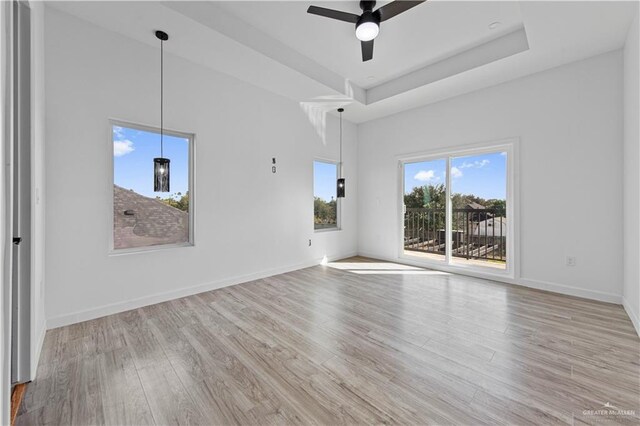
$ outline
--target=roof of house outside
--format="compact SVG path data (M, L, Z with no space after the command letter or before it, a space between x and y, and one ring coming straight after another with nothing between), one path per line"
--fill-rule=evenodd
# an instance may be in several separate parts
M158 245L185 243L189 241L189 214L166 204L158 200L141 195L133 191L114 185L114 249L120 249Z
M486 207L478 203L474 202L471 202L467 204L467 208L473 209L482 210L486 209Z

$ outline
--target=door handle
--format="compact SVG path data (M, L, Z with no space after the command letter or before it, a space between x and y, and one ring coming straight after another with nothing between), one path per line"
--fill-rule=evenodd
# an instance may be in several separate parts
M13 244L15 245L19 245L21 242L22 238L20 237L13 237Z

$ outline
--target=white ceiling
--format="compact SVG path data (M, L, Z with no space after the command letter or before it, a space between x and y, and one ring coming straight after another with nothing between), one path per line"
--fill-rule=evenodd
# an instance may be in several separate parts
M512 2L479 2L451 3L428 1L382 24L379 36L375 39L373 60L363 63L361 59L360 43L355 37L355 26L350 24L305 13L308 6L314 5L358 14L362 13L357 1L268 1L224 1L218 3L221 8L320 64L332 70L361 87L367 88L396 77L513 30L523 24L518 3ZM487 27L495 21L503 23L493 31ZM390 1L376 3L377 8Z
M352 25L307 14L306 9L311 4L358 13L358 1L313 2L299 1L263 1L205 2L51 2L54 7L108 29L156 47L153 29L162 28L171 34L171 43L166 44L167 51L308 105L331 110L338 105L348 105L344 118L357 122L363 122L511 80L560 65L621 48L638 6L636 2L581 2L429 1L383 23L375 45L374 60L361 63L359 45ZM446 64L462 52L486 51L492 40L499 40L518 28L524 28L528 49L482 61L462 69ZM428 72L435 68L451 71L439 77L391 94L369 103L366 95L387 86L400 85L414 72ZM502 22L495 30L488 29L489 23Z

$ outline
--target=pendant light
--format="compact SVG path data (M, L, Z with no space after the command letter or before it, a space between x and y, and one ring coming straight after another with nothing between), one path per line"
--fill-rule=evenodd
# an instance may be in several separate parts
M154 159L154 192L170 192L170 160L163 155L163 133L164 135L163 122L163 43L169 38L168 34L162 31L156 31L155 33L156 37L160 40L161 48L160 75L161 84L160 91L160 157Z
M342 171L343 167L342 156L342 114L344 111L344 109L339 107L338 111L340 115L340 152L339 173L339 177L337 180L337 198L345 198L345 179L343 178Z

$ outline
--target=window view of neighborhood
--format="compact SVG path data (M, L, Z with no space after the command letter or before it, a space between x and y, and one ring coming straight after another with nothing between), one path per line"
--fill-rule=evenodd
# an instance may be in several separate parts
M451 184L451 216L447 219L446 208L446 159L404 164L404 231L404 246L405 254L436 260L444 261L446 250L446 228L447 220L451 220L451 263L481 265L502 269L506 267L507 254L506 249L507 234L506 195L506 153L498 152L482 155L451 158L450 180Z
M319 230L324 229L337 228L337 202L336 191L337 169L337 164L333 163L318 161L314 161L314 229Z
M164 134L163 155L171 161L170 187L171 193L154 192L153 183L153 159L160 156L160 133L115 125L112 127L114 176L113 199L114 213L113 227L113 241L114 249L124 249L173 244L181 244L190 242L189 217L189 160L190 138Z

